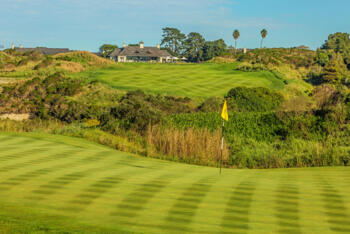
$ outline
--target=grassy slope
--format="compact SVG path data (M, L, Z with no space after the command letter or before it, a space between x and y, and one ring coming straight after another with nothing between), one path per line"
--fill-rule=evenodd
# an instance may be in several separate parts
M147 92L193 97L223 96L232 88L237 86L258 87L267 87L276 90L280 90L284 88L284 84L282 80L278 79L269 72L257 72L247 73L234 70L235 64L147 64L134 63L130 64L120 64L106 68L91 70L87 72L76 74L82 76L88 77L93 80L97 80L119 89L126 90L142 89Z
M272 233L281 232L327 233L343 231L350 232L350 170L346 168L319 168L268 170L224 170L221 176L215 168L200 167L137 157L78 139L55 136L30 134L22 135L0 134L0 233L22 232L122 232L126 230L137 232L158 233L200 232L204 233L233 232Z
M67 53L59 54L52 56L48 56L52 59L44 65L39 68L35 68L36 66L41 64L45 59L44 55L39 55L43 57L35 59L29 55L10 55L4 52L0 51L0 84L20 80L36 77L45 77L54 73L59 72L74 73L83 71L89 68L96 68L109 65L116 64L113 61L106 59L100 57L89 52L83 51L78 51ZM27 62L19 65L15 65L22 60L26 60Z

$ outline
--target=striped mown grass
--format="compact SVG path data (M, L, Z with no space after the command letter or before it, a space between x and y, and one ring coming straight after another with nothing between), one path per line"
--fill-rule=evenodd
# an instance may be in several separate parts
M50 232L105 233L242 233L350 233L350 170L345 167L265 170L236 170L224 169L222 174L215 168L202 167L144 158L117 151L78 139L59 136L31 134L0 134L0 233L46 233Z
M144 91L152 93L182 96L190 97L194 98L216 96L224 96L231 88L239 86L254 87L266 87L275 90L283 89L285 85L282 80L278 79L271 73L267 71L259 72L243 72L234 70L236 64L152 64L132 63L130 64L120 64L100 69L96 69L77 74L78 77L85 76L92 80L96 80L121 90L131 90L140 89Z

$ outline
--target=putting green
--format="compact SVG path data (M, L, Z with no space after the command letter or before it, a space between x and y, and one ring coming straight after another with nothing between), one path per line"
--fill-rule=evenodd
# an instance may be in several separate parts
M124 232L149 233L321 233L350 232L350 169L344 167L330 168L282 169L270 170L242 170L224 169L222 174L215 168L202 167L144 158L120 152L92 143L80 139L49 135L27 134L18 135L10 134L0 134L0 233L23 233L72 232L89 233L93 232L116 233Z
M82 76L92 80L96 80L121 90L131 90L140 89L146 92L160 94L175 95L196 98L200 98L214 96L224 96L230 89L238 86L255 87L265 87L276 90L282 90L285 86L283 81L275 77L272 73L267 71L257 72L244 72L234 70L235 64L159 64L136 63L120 64L100 69L94 69L86 72L75 74L79 77Z

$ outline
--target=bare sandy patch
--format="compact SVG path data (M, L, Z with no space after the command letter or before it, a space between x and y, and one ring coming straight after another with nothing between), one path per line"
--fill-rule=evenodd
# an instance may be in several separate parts
M18 121L29 120L32 116L32 114L28 113L24 113L26 114L4 114L0 115L0 119L8 119Z

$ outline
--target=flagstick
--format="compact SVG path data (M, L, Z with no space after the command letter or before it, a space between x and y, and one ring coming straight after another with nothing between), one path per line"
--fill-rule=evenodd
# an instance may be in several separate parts
M221 146L221 150L220 165L220 175L221 173L222 167L223 155L223 151L224 137L224 121L223 119L222 134Z

